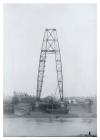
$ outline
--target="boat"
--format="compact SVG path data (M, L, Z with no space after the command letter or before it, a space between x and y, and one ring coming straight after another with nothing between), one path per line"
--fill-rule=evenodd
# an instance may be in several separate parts
M58 114L65 114L69 112L69 110L67 106L66 105L62 106L60 105L62 104L56 103L43 103L41 104L40 105L40 109L45 112L47 113Z

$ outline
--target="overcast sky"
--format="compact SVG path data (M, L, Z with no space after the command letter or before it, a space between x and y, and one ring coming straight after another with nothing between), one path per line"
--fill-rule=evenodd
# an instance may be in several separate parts
M14 90L20 92L26 92L33 95L36 95L37 79L39 60L43 37L45 28L56 28L58 36L60 47L62 61L63 79L64 96L89 96L96 95L96 5L90 4L68 4L56 5L58 4L53 5L39 4L40 5L32 4L5 4L4 7L4 95L12 95ZM55 61L54 54L48 54L46 64L44 81L43 85L42 96L55 94L55 92L57 85L57 78ZM59 96L58 90L56 95Z

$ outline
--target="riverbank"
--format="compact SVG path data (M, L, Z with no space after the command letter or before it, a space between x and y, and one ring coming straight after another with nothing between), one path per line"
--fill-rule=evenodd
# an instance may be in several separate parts
M34 110L36 111L32 111L27 114L20 114L22 113L18 114L19 113L15 114L17 113L4 114L4 117L7 118L15 118L19 117L32 118L82 118L80 117L85 118L96 118L97 117L96 114L90 113L83 113L77 114L77 112L75 113L76 112L72 113L74 112L70 112L66 114L58 114L46 113L39 110Z
M8 112L10 111L4 112L4 117L13 118L19 117L32 118L61 118L59 117L64 118L95 118L97 117L96 104L68 104L68 106L67 106L69 111L70 112L66 113L65 112L60 114L56 113L55 114L51 113L47 113L45 112L41 109L30 109L30 105L28 104L22 103L24 104L19 104L15 106L13 112Z

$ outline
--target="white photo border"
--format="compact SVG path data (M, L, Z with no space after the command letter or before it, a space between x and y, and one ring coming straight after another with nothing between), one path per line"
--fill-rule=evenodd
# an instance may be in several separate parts
M100 0L1 0L0 3L0 139L12 140L16 139L15 140L19 139L18 140L22 139L23 140L28 139L32 140L30 139L35 139L40 140L38 139L44 140L49 139L47 140L51 139L56 140L66 139L71 140L75 139L75 140L79 139L83 140L84 139L95 140L100 138L100 108L99 110L100 102ZM49 3L54 4L54 3L61 4L59 3L64 4L97 4L97 137L3 137L3 5L6 3L19 3L24 4L28 3L33 4L37 3L39 4L46 3L51 4Z

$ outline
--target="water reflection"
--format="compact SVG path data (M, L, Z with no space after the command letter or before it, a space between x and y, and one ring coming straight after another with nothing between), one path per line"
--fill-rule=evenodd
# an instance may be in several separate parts
M84 123L92 123L93 119L91 118L83 118L82 121Z

